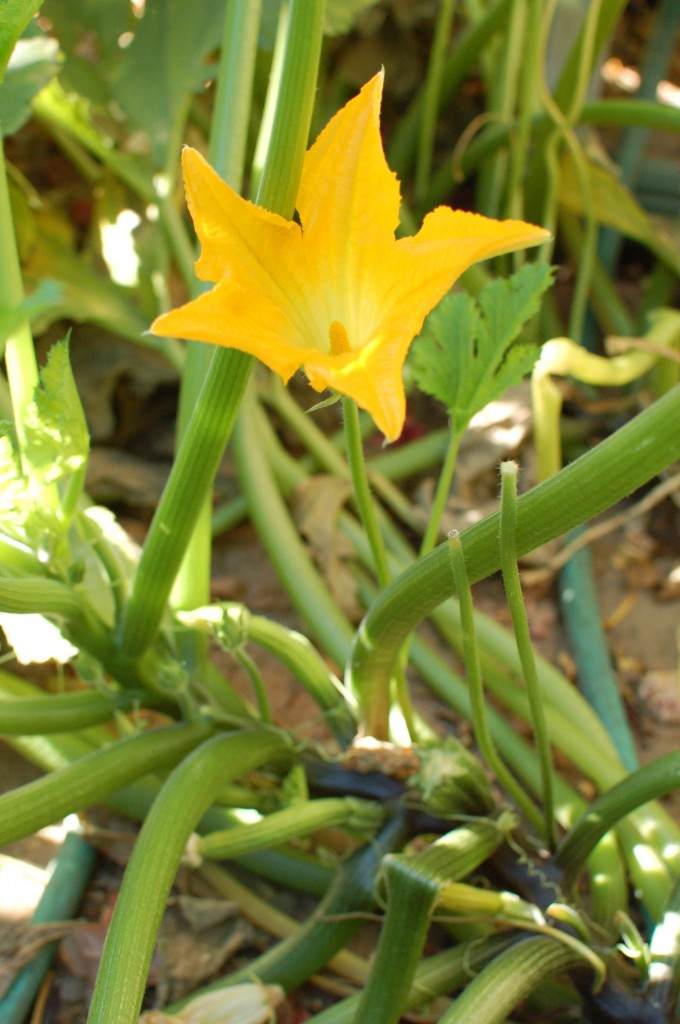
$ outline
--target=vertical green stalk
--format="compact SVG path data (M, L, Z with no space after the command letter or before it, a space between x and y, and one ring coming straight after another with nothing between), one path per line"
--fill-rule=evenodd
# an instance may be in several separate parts
M378 582L382 589L389 584L391 577L387 561L385 546L378 522L374 503L371 496L361 434L358 409L355 401L350 398L343 398L343 413L347 456L353 485L354 496L361 521L367 536L373 556Z
M441 468L430 513L428 523L420 547L420 557L428 554L435 546L438 540L441 522L454 473L462 434L451 429L449 441L444 461Z
M436 125L439 106L446 51L453 23L455 7L455 0L441 0L436 22L424 89L422 118L421 122L414 187L416 200L422 204L428 189L431 172Z
M464 658L475 738L481 753L501 785L522 810L535 827L542 831L543 821L541 814L499 756L488 727L478 647L476 642L473 607L469 580L460 538L457 532L452 532L449 536L448 548L451 569L459 602L464 640Z
M519 655L521 662L539 759L542 785L541 804L544 815L544 834L549 847L554 848L556 840L554 816L553 776L548 732L529 630L517 564L516 533L517 463L504 461L501 465L501 492L500 553L503 578Z
M34 390L38 382L38 373L32 337L28 321L24 320L8 337L5 349L5 361L10 390L15 426L21 447L25 441L24 426L26 409L33 398ZM17 309L23 301L24 294L9 197L3 148L0 144L0 307L12 311Z
M252 357L235 350L218 348L212 354L201 390L190 418L166 487L155 515L141 557L121 632L120 645L128 656L137 657L152 643L157 633L168 598L189 541L211 488L215 473L232 430L252 365ZM293 213L314 101L323 26L323 4L317 0L293 0L290 11L289 29L278 101L267 161L257 199L258 204L285 217L291 217Z
M155 802L142 828L127 867L105 943L87 1024L135 1024L139 1014L158 929L169 891L189 837L223 785L285 752L285 744L278 734L242 732L214 737L201 745L173 771Z
M437 878L429 878L403 857L387 855L383 860L381 871L385 883L388 905L371 971L353 1019L353 1024L396 1024L404 1011L417 965L421 957L432 915L438 900L441 886Z
M240 192L242 184L246 142L251 109L252 84L256 60L261 0L232 0L227 4L210 137L209 160L215 169L231 187ZM206 495L170 597L174 608L185 610L200 606L209 600L211 559L211 486ZM196 341L188 343L182 377L177 430L178 441L183 437L200 392L212 355L210 346ZM206 639L196 634L180 635L183 659L190 664L202 665L207 649ZM194 276L192 267L191 284L192 298L205 286Z

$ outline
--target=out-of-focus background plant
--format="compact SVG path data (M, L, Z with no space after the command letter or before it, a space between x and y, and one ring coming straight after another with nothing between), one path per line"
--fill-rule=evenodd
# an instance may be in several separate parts
M0 757L7 766L0 820L2 889L19 892L18 877L43 891L30 924L8 898L0 909L0 1020L104 1024L288 1020L396 1022L410 1013L431 1021L674 1021L678 1007L680 825L658 801L677 789L678 750L661 751L658 728L639 768L644 667L648 698L671 719L677 710L680 408L679 73L677 0L441 0L434 2L344 0L163 0L5 1L0 12L0 127L0 332L6 363L0 382L0 624L6 641L0 679ZM542 246L471 267L427 319L406 363L407 421L400 441L386 448L369 417L347 401L319 401L300 375L287 388L241 352L146 333L154 318L201 293L179 167L184 143L202 151L231 188L287 220L293 218L304 152L335 113L384 66L381 128L388 163L402 183L401 236L413 235L438 204L535 223L552 233ZM641 615L629 566L653 573L663 657L641 668L612 662L590 546L597 537L631 522L618 559L630 585L609 621ZM63 831L49 883L22 841L57 823ZM46 973L58 939L63 939L57 975Z

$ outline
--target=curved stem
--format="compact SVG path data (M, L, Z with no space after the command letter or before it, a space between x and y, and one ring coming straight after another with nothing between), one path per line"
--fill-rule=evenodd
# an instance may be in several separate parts
M517 503L517 551L520 556L593 517L652 478L680 456L680 386L675 387L652 406L582 457L522 496ZM382 701L379 693L387 690L392 668L404 641L422 619L450 596L452 581L447 545L440 546L406 571L375 599L356 636L346 680L364 708ZM497 540L500 516L496 513L465 531L464 537L467 568L472 583L498 570L500 562Z

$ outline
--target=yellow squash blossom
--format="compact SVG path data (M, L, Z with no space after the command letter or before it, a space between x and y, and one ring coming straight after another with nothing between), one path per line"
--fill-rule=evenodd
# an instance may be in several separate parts
M544 230L520 221L499 221L441 206L428 215L416 236L394 239L399 220L400 188L384 157L379 128L383 75L381 71L334 116L305 157L296 206L300 223L289 221L245 200L227 185L193 148L183 150L183 168L188 204L202 248L195 270L200 279L215 283L213 288L185 305L156 319L150 330L155 334L193 339L250 352L287 381L301 366L317 392L329 388L352 398L369 413L389 441L399 437L406 414L402 368L411 343L427 315L464 271L479 260L540 243L548 236Z

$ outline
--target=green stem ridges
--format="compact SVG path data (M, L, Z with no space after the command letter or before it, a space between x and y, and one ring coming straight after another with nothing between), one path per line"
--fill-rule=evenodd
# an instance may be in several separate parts
M212 737L193 751L171 774L155 802L140 832L127 867L105 943L87 1024L137 1024L158 929L168 895L188 839L201 817L214 800L222 785L273 759L279 759L291 751L282 736L276 733L244 732Z
M235 191L240 192L242 187L246 141L251 109L251 97L256 58L261 5L260 0L237 0L226 5L223 37L217 81L217 88L210 135L209 158L211 165ZM210 521L212 501L209 487L172 590L172 603L175 608L184 609L195 607L208 601L210 585L211 553ZM182 376L177 431L178 440L183 437L198 399L210 363L211 347L199 342L188 342ZM200 666L205 662L205 646L191 637L185 641L183 654L187 660L195 662ZM193 298L205 287L195 276L192 263L187 287ZM233 400L237 404L237 391Z
M217 349L212 355L205 379L185 432L166 487L153 520L141 557L126 614L123 620L120 641L123 652L130 657L138 656L152 643L157 633L172 587L191 536L200 515L233 426L251 369L252 358L235 350ZM314 99L322 33L323 5L316 0L292 0L286 53L270 147L257 199L258 204L285 217L293 214Z
M391 579L383 540L370 490L360 428L358 408L354 399L343 398L343 411L347 457L353 485L354 497L362 524L372 550L377 579L381 588L387 587Z
M676 387L606 440L551 478L523 495L517 503L517 551L519 557L598 514L659 473L680 456L680 387ZM358 699L368 728L373 735L385 738L388 724L371 710L384 707L384 698L392 668L402 644L418 623L450 595L452 583L448 547L442 544L428 556L404 572L376 599L357 633L347 673L347 683ZM467 569L471 582L484 578L500 568L500 555L496 541L500 517L497 513L465 530L464 537ZM581 497L577 504L572 500L575 492Z
M522 591L517 563L516 542L517 464L513 462L503 462L501 468L500 557L504 584L524 679L541 771L542 784L541 805L544 817L544 834L549 847L554 848L556 839L554 817L553 782L553 771L550 753L550 743Z
M565 886L573 882L589 854L600 838L620 820L632 811L651 800L659 799L680 787L680 753L674 752L652 762L633 772L594 801L579 820L574 825L557 849L555 859L564 873Z
M210 725L198 724L159 729L121 740L104 749L95 751L61 769L0 796L0 846L28 835L72 812L88 807L131 782L153 770L176 762L211 733Z
M294 990L325 966L334 955L345 946L360 925L363 914L374 906L373 884L378 867L385 854L403 843L405 836L404 824L397 814L389 820L370 844L363 847L340 866L331 885L313 913L297 931L253 961L209 986L207 990L214 990L257 978L264 984L279 984L287 991ZM168 1012L177 1012L183 1003L168 1007Z
M330 797L298 803L268 815L257 822L250 823L220 832L213 832L197 842L196 851L201 857L215 860L228 859L257 850L274 847L311 834L323 828L343 827L360 831L372 832L381 825L384 814L382 807L372 802L351 797Z
M515 944L494 958L466 987L440 1019L440 1024L502 1024L513 1009L532 992L536 986L552 975L580 965L585 966L583 953L576 948L549 936L542 935L529 938Z
M542 829L543 820L539 811L513 776L498 754L487 721L487 712L479 658L479 651L475 635L472 599L463 549L458 534L450 534L448 544L452 575L459 601L463 635L463 648L465 667L475 738L481 754L507 793L523 811L535 827Z

